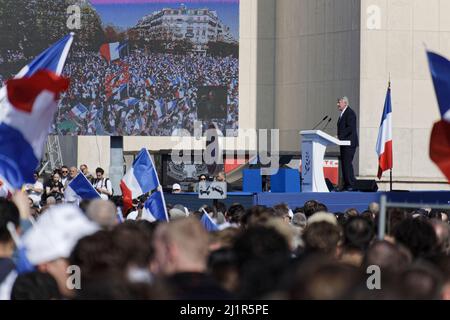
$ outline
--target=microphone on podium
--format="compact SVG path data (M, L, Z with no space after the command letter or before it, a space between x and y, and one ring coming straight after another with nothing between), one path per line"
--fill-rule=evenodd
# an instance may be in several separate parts
M327 130L326 129L329 125L332 120L331 116L328 121L322 130L323 131Z
M327 116L326 116L311 130L314 130L318 128L321 124L329 118L328 114Z

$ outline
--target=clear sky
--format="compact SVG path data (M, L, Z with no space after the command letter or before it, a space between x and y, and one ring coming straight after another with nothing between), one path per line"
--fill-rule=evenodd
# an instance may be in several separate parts
M224 24L230 27L231 32L236 39L239 39L239 0L187 0L183 1L175 0L92 0L90 1L97 11L102 20L103 24L113 24L123 28L133 27L144 15L166 8L179 8L183 2L189 8L206 8L217 11L219 17Z

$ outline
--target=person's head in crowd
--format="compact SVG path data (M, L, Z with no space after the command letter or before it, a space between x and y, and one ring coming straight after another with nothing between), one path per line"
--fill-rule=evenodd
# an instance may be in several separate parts
M54 184L61 181L60 175L58 173L54 173L56 174L53 174L52 179L52 181Z
M74 293L67 287L66 282L68 277L67 268L69 265L67 260L79 239L95 232L98 230L98 226L87 218L77 207L69 205L58 205L50 208L42 215L33 228L28 231L23 237L23 241L28 259L32 265L36 266L38 271L49 273L57 281L60 292L65 296L70 296Z
M439 251L443 254L447 254L449 253L450 245L450 226L446 223L441 220L435 219L431 219L430 222L435 232L437 238L437 242L438 250Z
M151 243L152 241L152 234L147 226L141 223L131 222L127 222L117 226L113 229L112 234L114 245L121 259L124 271L134 269L148 271L150 266L151 260L154 254L154 251Z
M210 252L211 252L225 248L231 248L236 238L240 233L240 230L236 228L226 228L226 229L218 231L219 232L210 233L209 238L209 248Z
M283 237L275 228L264 226L253 226L238 236L234 244L234 250L236 257L236 265L239 276L239 285L238 296L243 299L264 299L278 289L281 280L290 261L290 249L285 237Z
M226 182L226 179L225 172L221 171L222 172L219 172L216 176L215 180L219 182Z
M441 255L435 262L435 266L439 269L443 278L442 281L441 295L441 299L446 301L450 301L450 256L446 255Z
M399 244L395 244L387 241L375 241L367 250L363 261L363 265L366 270L370 266L374 265L379 266L382 272L386 274L397 275L405 270L412 262L413 257L409 250L405 247Z
M207 180L207 176L205 174L201 174L198 178L199 182L206 182Z
M177 205L170 209L168 213L169 215L170 221L174 221L179 219L183 219L188 217L188 215L186 211L186 208L180 205Z
M236 257L234 251L229 247L221 248L212 252L211 253L208 258L208 270L212 276L221 287L225 290L229 292L236 292L239 287L239 277L237 268L236 263Z
M363 218L364 218L373 222L375 218L375 216L368 210L364 211L359 215Z
M233 204L233 205L229 207L225 215L226 220L231 224L240 225L245 214L245 208L240 204Z
M360 216L359 215L359 213L357 209L353 208L349 209L348 208L345 212L349 218L354 217Z
M77 265L81 271L82 282L86 284L88 282L93 280L97 277L102 275L124 267L123 260L114 246L114 243L111 231L103 231L99 231L93 234L80 239L72 251L68 262L72 265Z
M443 281L443 277L439 270L431 264L423 260L419 260L415 262L400 275L399 280L399 284L403 293L404 298L410 300L436 300L440 298Z
M428 211L424 209L415 209L411 214L413 219L420 219L424 221L427 221L428 219Z
M294 209L293 211L294 215L296 213L303 213L304 215L304 208L302 207L298 207Z
M363 281L358 269L349 265L342 264L327 255L315 254L306 259L300 261L292 267L293 271L285 278L284 285L287 289L287 298L297 300L331 300L348 299L352 291L357 285Z
M377 202L373 202L371 203L370 203L368 207L368 212L369 210L372 214L374 218L375 217L378 216L380 208L379 210L379 204Z
M38 181L39 179L39 172L37 171L35 171L33 175L35 181Z
M316 212L328 212L328 208L325 204L318 202L316 208Z
M373 223L371 220L359 216L357 217L352 217L348 220L343 229L344 233L343 250L344 248L343 256L347 255L349 262L353 261L357 266L361 264L364 252L366 251L369 246L375 235L375 231Z
M14 283L11 294L11 300L59 300L63 298L59 291L57 282L51 275L47 273L39 272L38 271L22 274L17 277Z
M225 203L219 201L215 204L215 208L217 212L220 212L225 215L225 214L227 211L227 207Z
M0 198L0 258L8 258L12 257L14 251L15 245L7 226L9 222L13 223L18 233L20 230L20 215L19 211L17 207L14 203L3 198Z
M82 172L85 176L89 174L88 167L86 164L82 164L80 167L80 172Z
M448 222L448 217L447 213L443 210L435 209L430 210L430 211L428 215L429 219L433 219L442 221L446 223Z
M284 204L279 204L274 206L274 216L279 218L283 220L284 222L289 223L291 222L292 218L290 215L290 210L288 206L289 205L282 203Z
M78 169L75 167L70 167L69 170L69 175L70 179L74 179L77 175L78 173Z
M394 236L397 241L407 247L411 252L415 258L428 258L433 256L436 254L438 242L437 237L433 228L429 222L418 219L407 218L399 223L394 230Z
M65 166L65 165L61 167L61 176L63 179L67 178L69 174L69 170L67 166Z
M308 221L308 224L303 234L303 238L305 245L305 251L309 253L322 253L330 255L334 257L337 255L338 248L341 242L341 228L338 226L337 221L333 223L328 220L319 220L316 222L312 222Z
M314 200L310 200L310 201L305 202L303 209L304 213L308 219L310 217L315 213L318 212L317 209L319 203L318 202Z
M296 233L294 229L291 225L286 223L286 221L280 218L275 217L268 220L265 224L265 226L273 228L281 234L285 239L288 244L291 251L295 251L297 244L295 237L296 237Z
M96 169L96 178L99 180L104 178L104 171L103 169L99 167L99 168Z
M169 224L162 224L158 226L154 235L153 244L155 252L154 261L154 269L158 274L169 275L186 272L203 273L206 271L206 267L208 251L208 234L202 224L197 219L191 218L179 220L174 221Z
M319 222L327 222L334 225L338 225L336 217L333 214L324 212L318 212L308 218L307 223L309 225Z
M290 251L289 245L285 238L273 227L263 226L258 225L251 227L243 233L239 234L233 246L239 267L241 267L251 260L270 259L274 254L289 255Z
M405 220L408 216L407 212L405 210L401 209L393 208L391 208L387 210L388 223L387 228L387 232L389 235L393 235L393 233L399 223Z
M88 218L95 222L102 228L107 230L111 229L118 224L117 211L116 206L111 201L107 200L96 199L90 202L86 210L86 214Z
M253 211L252 215L249 218L248 223L250 226L263 225L269 221L271 219L275 217L275 212L273 208L269 207L263 207Z
M339 225L343 227L346 223L349 218L348 215L342 212L337 212L336 211L335 216Z
M172 189L172 193L177 194L182 192L182 190L180 184L176 183L174 185L173 183Z
M295 213L292 220L292 224L297 227L301 228L303 230L307 225L307 219L305 214L301 212L296 212L298 213Z

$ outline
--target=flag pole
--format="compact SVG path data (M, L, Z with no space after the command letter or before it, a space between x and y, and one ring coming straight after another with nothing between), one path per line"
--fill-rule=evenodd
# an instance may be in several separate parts
M390 190L392 193L393 189L393 171L394 170L390 169Z
M390 192L394 191L393 190L393 168L391 168L390 171ZM390 91L391 89L391 75L389 71L389 81L388 85Z

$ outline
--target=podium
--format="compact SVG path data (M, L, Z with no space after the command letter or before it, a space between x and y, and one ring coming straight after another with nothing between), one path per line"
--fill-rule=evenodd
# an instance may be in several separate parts
M325 153L327 146L351 146L351 141L341 141L320 130L311 130L309 131L303 131L300 133L302 137L302 192L322 192L327 193L329 190L326 184L324 175L323 166Z

